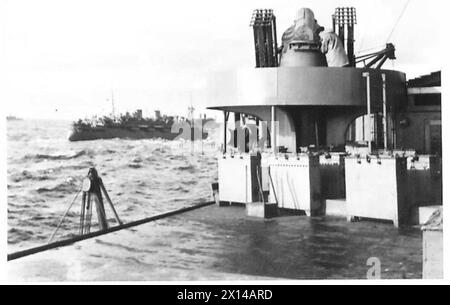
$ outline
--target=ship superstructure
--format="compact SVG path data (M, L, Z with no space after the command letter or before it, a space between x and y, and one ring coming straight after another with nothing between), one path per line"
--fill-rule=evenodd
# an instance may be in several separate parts
M296 12L294 24L281 35L281 47L277 43L276 20L273 10L255 10L251 20L254 37L256 68L218 74L210 84L214 100L209 108L222 111L224 117L223 152L218 159L220 203L238 202L247 204L250 214L258 210L264 213L278 209L300 210L309 215L326 213L334 210L351 220L361 217L390 220L399 225L410 223L420 205L442 204L441 197L430 194L441 194L440 144L440 81L424 88L413 80L407 83L405 72L381 69L387 59L395 59L395 46L389 42L384 50L360 56L354 55L354 28L357 22L355 8L337 8L332 16L332 29L322 27L308 8L302 8ZM416 196L410 196L414 188Z

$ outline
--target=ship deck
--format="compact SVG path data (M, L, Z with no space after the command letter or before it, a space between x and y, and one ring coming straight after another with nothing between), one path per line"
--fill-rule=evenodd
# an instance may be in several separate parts
M247 217L244 208L240 206L221 207L210 206L129 229L105 235L69 246L44 252L8 262L8 277L10 281L143 281L200 280L262 280L285 279L365 279L368 270L367 261L370 257L377 257L381 263L381 279L420 279L422 275L422 235L418 229L397 229L391 224L368 221L349 223L343 218L327 216L310 218L296 215L283 216L267 220Z

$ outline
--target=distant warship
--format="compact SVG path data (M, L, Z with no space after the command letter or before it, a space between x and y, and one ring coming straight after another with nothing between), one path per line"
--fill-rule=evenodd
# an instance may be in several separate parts
M18 117L12 115L8 115L6 118L7 121L22 121L22 119Z
M160 111L155 111L155 118L144 118L140 109L132 114L128 113L117 116L112 115L82 120L80 119L72 124L72 131L69 137L69 141L78 141L119 138L138 139L143 139L158 138L170 140L179 139L189 140L206 139L208 134L205 130L205 123L213 119L207 119L205 114L202 119L194 120L192 115L193 111L193 107L189 107L190 118L161 115Z

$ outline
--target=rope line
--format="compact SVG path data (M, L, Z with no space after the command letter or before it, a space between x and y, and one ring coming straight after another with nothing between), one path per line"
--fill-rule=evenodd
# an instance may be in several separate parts
M373 47L358 51L356 54L357 55L361 54L361 53L374 50L378 50L383 47L385 47L385 44L384 44L382 45L381 45Z
M386 41L386 43L388 43L394 32L399 22L406 10L410 2L410 0L407 0L407 1L402 10L402 11L397 19L396 23L395 24Z
M81 186L78 192L77 192L68 208L63 216L60 221L55 230L49 239L47 243L49 244L52 241L56 234L63 222L65 218L68 214L75 201L80 193L82 189L82 187Z

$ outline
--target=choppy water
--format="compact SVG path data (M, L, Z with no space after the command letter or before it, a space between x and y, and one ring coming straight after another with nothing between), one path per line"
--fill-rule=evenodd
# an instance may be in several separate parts
M8 238L9 252L45 243L78 190L90 167L96 167L107 189L122 220L126 222L211 199L211 183L217 180L216 163L215 157L217 149L213 140L209 140L193 145L189 142L154 140L129 140L119 139L78 142L68 142L67 137L70 127L70 122L24 120L26 121L8 121L7 126ZM56 239L76 233L79 222L80 198L78 198L60 230ZM113 214L106 205L108 218L113 222Z

